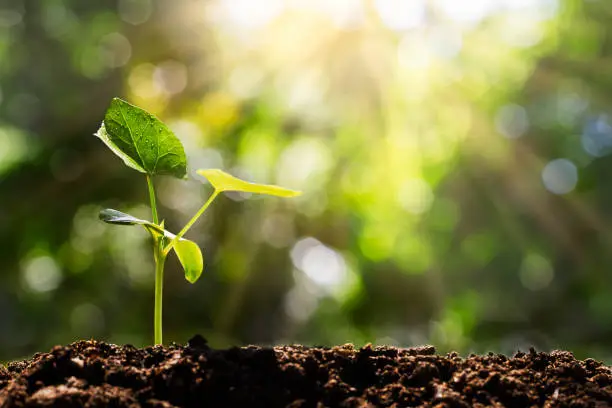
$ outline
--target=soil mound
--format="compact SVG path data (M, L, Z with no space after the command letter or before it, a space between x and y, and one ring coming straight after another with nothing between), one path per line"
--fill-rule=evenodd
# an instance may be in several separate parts
M298 345L269 348L252 346L219 350L211 349L202 337L196 336L186 345L157 346L140 349L94 341L80 341L67 346L54 347L49 353L37 353L32 359L0 366L0 407L252 407L481 407L612 407L612 369L592 359L578 361L571 353L562 351L517 353L513 358L495 354L462 358L453 352L445 356L436 355L433 347L404 348L367 346L360 348L347 345L330 348L307 347Z

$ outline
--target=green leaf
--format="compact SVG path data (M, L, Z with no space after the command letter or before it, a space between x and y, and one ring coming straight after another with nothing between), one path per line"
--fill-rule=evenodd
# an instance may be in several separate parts
M122 225L142 225L148 230L154 231L158 235L164 235L165 230L161 227L149 221L140 219L123 212L117 210L111 209L105 209L99 212L99 218L106 223Z
M103 124L95 135L101 139L113 152L123 160L126 165L140 172L152 175L169 175L179 178L184 178L186 174L186 158L183 147L180 141L165 124L153 115L144 110L118 98L114 98L105 116Z
M185 278L191 283L195 283L201 275L203 270L203 258L201 250L195 242L182 238L180 238L174 245L172 249L174 250L184 270ZM169 242L173 240L176 236L176 235L165 230L165 236Z
M182 238L175 243L173 248L184 270L185 278L191 283L196 282L201 275L203 270L203 257L200 249L195 242ZM163 236L167 238L168 242L174 239L176 235L166 230L161 226L155 224L149 221L140 219L114 209L105 209L100 212L99 216L102 221L112 224L125 225L141 225L155 238Z
M201 275L203 270L203 258L202 253L198 245L192 241L181 238L178 242L176 242L173 248L184 270L186 279L191 283L195 283Z
M270 195L284 197L292 197L301 195L301 191L292 190L272 185L252 183L239 179L219 169L201 169L196 172L207 179L216 191L220 192L227 191L232 191L245 192Z

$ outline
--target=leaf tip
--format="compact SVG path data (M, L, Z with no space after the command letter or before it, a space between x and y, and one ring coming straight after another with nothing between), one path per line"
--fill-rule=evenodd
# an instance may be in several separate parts
M201 275L197 275L193 276L189 274L186 274L185 276L187 281L191 284L195 284L199 278L200 276Z
M111 104L117 104L115 103L123 104L127 104L131 105L130 103L123 99L118 97L113 97L111 101Z
M101 139L105 138L104 137L103 132L105 133L106 131L104 122L102 122L99 128L96 132L93 133L93 135Z

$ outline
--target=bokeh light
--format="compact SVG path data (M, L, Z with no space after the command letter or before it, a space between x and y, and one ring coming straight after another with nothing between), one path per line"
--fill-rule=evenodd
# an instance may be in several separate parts
M571 192L575 187L578 181L578 173L576 165L571 161L567 159L556 159L549 162L544 168L542 172L542 179L546 188L551 192L557 194L565 194Z

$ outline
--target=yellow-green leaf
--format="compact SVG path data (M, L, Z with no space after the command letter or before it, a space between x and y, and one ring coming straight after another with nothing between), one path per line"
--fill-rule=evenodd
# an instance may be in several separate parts
M227 191L247 192L249 193L264 194L282 197L292 197L301 195L300 191L288 189L273 185L260 184L248 182L235 177L219 169L201 169L196 172L207 179L216 191L220 192Z
M192 241L181 238L178 242L176 242L173 248L184 270L185 278L191 283L195 283L201 275L203 270L203 257L200 249L197 244Z
M184 238L180 238L174 245L172 249L174 250L184 270L185 278L191 283L195 283L201 275L203 270L203 256L201 250L198 245L194 242ZM176 236L176 235L165 230L165 236L170 243Z

